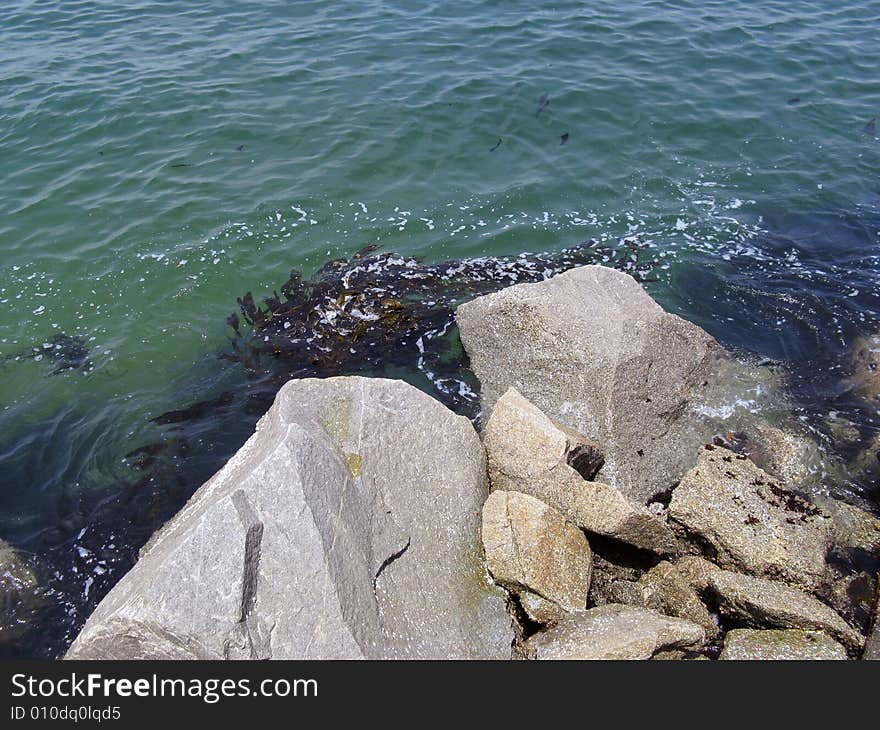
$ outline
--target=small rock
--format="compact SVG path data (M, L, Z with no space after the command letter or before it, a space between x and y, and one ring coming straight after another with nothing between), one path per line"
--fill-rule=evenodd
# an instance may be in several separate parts
M614 604L598 607L566 617L553 628L533 636L525 644L526 655L540 660L559 659L589 660L600 659L621 660L625 659L638 660L648 659L661 650L698 648L704 643L705 635L701 627L684 619L669 617L648 609Z
M844 660L848 658L844 647L822 632L791 629L779 630L734 629L726 633L724 647L718 659L725 660Z
M488 569L497 582L515 592L519 592L523 589L557 605L567 611L585 610L592 569L592 554L587 540L582 531L568 522L561 513L530 495L509 491L496 491L491 493L483 508L482 536Z
M757 425L755 431L755 438L749 441L748 455L758 467L788 484L803 487L814 483L821 478L825 461L817 443L809 437L776 427L765 425Z
M830 608L811 596L799 590L778 582L725 571L718 571L709 577L709 588L717 600L722 614L737 621L756 628L785 628L823 630L839 641L853 649L861 648L865 639Z
M875 587L875 576L865 571L860 571L853 573L848 573L830 583L827 590L822 592L823 597L827 599L832 608L853 626L866 631L869 626L874 605Z
M827 517L813 504L801 496L787 490L776 480L745 457L719 447L707 447L701 451L696 466L687 473L673 493L669 509L670 518L711 548L713 561L722 567L793 582L812 590L820 584L826 571Z
M678 559L674 565L680 575L687 581L688 585L699 593L703 592L708 588L709 578L712 574L721 570L718 566L701 557L688 555Z
M814 499L826 514L830 516L830 521L827 525L830 542L839 547L846 549L854 549L867 551L873 553L880 553L880 520L868 512L845 502L820 495Z
M34 572L26 562L6 541L0 539L0 644L17 639L25 632L29 624L29 613L41 603L41 597L37 594L38 584Z
M679 572L677 567L664 560L644 574L639 581L642 591L643 603L645 607L659 611L663 614L687 619L703 627L708 638L713 638L719 633L719 628L695 590L690 584L688 577Z
M490 482L492 490L513 490L533 495L562 512L568 519L589 532L611 537L634 546L663 554L677 550L675 537L665 522L644 507L633 504L618 490L611 486L585 479L593 476L601 462L597 448L584 436L553 421L511 387L497 402L485 429L484 444L487 450Z
M556 623L566 615L566 612L557 604L529 591L523 591L519 593L520 604L529 618L536 623L543 625L551 625Z

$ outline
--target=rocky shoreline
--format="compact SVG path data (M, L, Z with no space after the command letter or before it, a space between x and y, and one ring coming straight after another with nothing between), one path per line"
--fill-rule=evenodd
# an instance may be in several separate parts
M246 445L146 545L137 564L103 599L66 655L70 658L213 658L838 659L878 657L878 640L871 621L880 541L880 520L863 510L823 495L816 485L835 477L812 468L812 446L785 408L781 377L769 367L741 364L700 328L661 309L628 274L600 266L582 266L537 283L518 284L460 305L455 313L461 338L481 387L481 435L470 422L405 382L363 377L303 378L285 384Z

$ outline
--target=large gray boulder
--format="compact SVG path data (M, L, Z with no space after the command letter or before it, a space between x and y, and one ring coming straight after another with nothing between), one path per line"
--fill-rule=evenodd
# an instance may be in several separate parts
M702 627L684 619L669 617L647 609L623 605L608 604L568 616L551 629L534 635L526 643L524 649L527 656L540 660L564 659L583 660L649 660L657 651L673 649L697 649L703 644L705 637Z
M828 529L831 520L813 503L786 489L783 484L756 466L748 459L723 448L708 446L701 450L696 466L686 474L673 493L669 508L669 517L710 551L713 561L721 567L799 584L810 590L820 585L828 569L826 555L829 544Z
M484 442L487 451L490 485L493 490L511 490L530 494L553 506L573 522L589 532L616 539L634 546L663 554L677 551L677 543L674 535L666 523L640 504L635 504L615 487L591 480L602 465L601 452L584 436L552 420L512 387L496 403L491 417L485 427Z
M354 377L294 380L283 387L251 439L145 547L137 564L102 601L68 652L68 658L264 658L293 659L372 658L510 658L513 633L501 589L488 585L480 540L480 509L487 495L484 452L472 425L423 393L400 381Z
M630 275L602 266L586 266L567 271L542 282L513 286L460 305L456 312L461 338L482 388L482 405L486 418L502 395L512 386L545 413L597 441L605 452L605 464L597 479L622 490L625 495L641 505L672 487L692 464L698 448L720 430L738 430L740 417L754 419L750 407L760 390L756 373L736 363L711 336L695 325L663 310Z

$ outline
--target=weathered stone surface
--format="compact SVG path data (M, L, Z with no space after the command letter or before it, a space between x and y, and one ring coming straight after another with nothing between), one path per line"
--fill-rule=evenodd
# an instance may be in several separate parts
M639 581L642 592L644 606L670 616L675 616L687 619L701 626L705 631L708 638L712 638L718 634L719 629L697 592L690 584L688 575L680 573L674 565L666 561L662 561L643 575Z
M769 630L735 629L726 633L724 647L718 659L725 660L844 660L848 658L844 647L822 632L797 630Z
M657 651L682 648L697 648L703 644L705 636L702 628L684 619L669 617L648 609L614 604L595 607L585 612L569 615L551 629L533 636L525 644L526 655L539 660L556 659L632 659L650 659Z
M718 566L699 556L687 555L678 559L674 564L677 571L687 582L689 586L698 592L703 592L708 588L709 578L712 574L720 570Z
M826 569L827 518L815 505L787 490L776 480L744 457L719 447L707 447L701 450L696 466L687 473L673 493L669 509L670 519L682 525L710 549L713 561L723 567L796 583L812 589L821 582Z
M41 603L41 597L38 593L38 584L34 572L24 559L5 541L0 538L0 644L13 641L21 636L28 626L28 614Z
M484 453L472 425L428 396L400 381L356 377L296 380L286 384L248 442L148 544L137 564L102 601L67 654L71 658L509 658L513 632L501 590L487 583L480 541L480 509L487 494Z
M488 498L483 508L482 537L488 569L498 583L517 593L523 589L556 604L566 611L585 610L592 569L592 554L587 540L582 531L567 521L561 513L532 496L512 491L494 491Z
M802 591L779 582L744 575L727 571L718 571L709 577L709 588L718 602L720 613L752 627L807 629L822 630L852 649L860 648L865 639L829 607Z
M484 440L488 458L490 483L493 490L512 490L530 494L551 505L588 532L609 536L635 546L661 553L674 552L677 548L675 537L665 522L642 506L635 505L617 489L609 485L585 480L585 476L592 477L601 462L597 450L587 438L553 421L512 387L497 402L485 429Z
M817 504L830 519L826 524L830 542L839 547L846 549L855 549L880 554L880 519L866 511L837 499L818 495L815 499Z
M546 625L555 624L568 613L557 604L529 591L523 591L519 593L520 604L528 617L533 621L539 624Z
M601 266L578 267L539 283L513 286L461 305L456 313L461 339L482 386L483 412L488 415L501 395L512 386L544 412L598 441L605 453L605 464L597 480L614 486L639 505L670 489L693 463L697 448L727 427L737 427L739 417L751 417L751 409L736 407L757 397L757 373L736 364L711 336L696 326L664 310L627 274Z

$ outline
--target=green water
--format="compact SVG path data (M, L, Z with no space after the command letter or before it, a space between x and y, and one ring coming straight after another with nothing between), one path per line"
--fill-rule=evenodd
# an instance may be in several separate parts
M90 489L109 493L122 472L121 456L156 433L148 418L203 397L237 374L214 356L230 334L224 320L240 294L266 295L282 284L293 266L308 272L371 243L429 260L554 250L591 238L611 244L633 234L663 261L650 291L664 303L738 346L803 360L817 347L808 337L777 346L816 314L840 351L855 330L876 321L878 288L877 211L880 141L863 129L880 111L879 3L765 2L501 3L327 2L7 2L0 5L0 167L3 184L0 199L0 457L15 466L0 498L0 535L37 552ZM759 262L763 274L795 277L787 295L800 297L788 324L773 312L721 304L699 272L735 279L743 261ZM816 231L810 217L826 211L855 211L865 230L841 247L832 236L792 252L759 243L771 221L807 216L799 231ZM60 331L87 341L93 368L53 374L49 358L24 357Z

